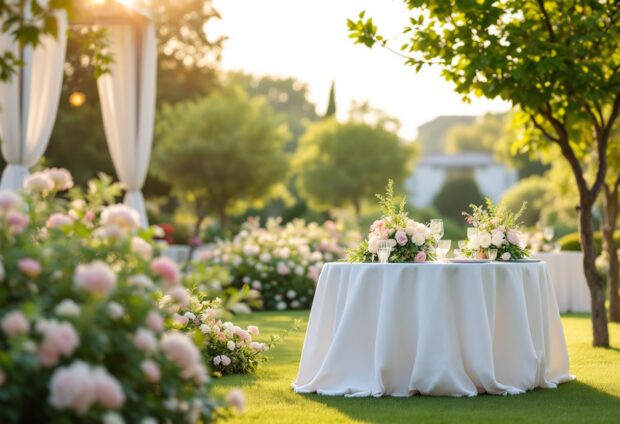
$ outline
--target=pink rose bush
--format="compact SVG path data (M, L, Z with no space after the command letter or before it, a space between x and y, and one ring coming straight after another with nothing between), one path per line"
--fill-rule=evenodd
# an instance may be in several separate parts
M218 375L240 374L253 373L261 362L265 360L264 354L279 341L277 336L271 336L270 341L266 343L258 342L253 339L261 334L257 326L248 326L245 330L228 321L222 322L225 312L220 306L220 301L200 301L194 298L189 309L182 316L186 319L177 321L177 327L181 330L200 334L203 342L200 346L201 350L209 365L210 369Z
M74 182L68 172L56 169L39 172L27 178L23 196L0 190L0 423L86 422L112 422L141 423L157 418L157 422L210 422L213 414L220 410L210 395L209 370L200 339L194 342L193 333L180 332L172 328L172 316L190 303L190 294L176 265L155 259L158 249L153 242L154 229L139 229L136 212L125 206L110 204L121 192L106 179L90 182L87 193L76 187L60 200L55 194L71 187ZM175 408L165 407L174 402Z
M377 254L380 241L387 241L392 248L389 259L390 262L412 262L421 263L434 258L437 241L427 225L415 221L407 216L405 209L406 204L404 200L398 202L394 195L393 180L389 180L385 195L378 195L383 216L371 224L368 239L364 241L356 248L347 250L347 261L352 262L375 262L379 259Z
M262 228L258 219L250 219L232 240L223 241L202 253L198 261L208 267L220 266L228 271L228 281L220 281L219 287L230 285L239 288L246 286L251 290L253 295L260 297L263 309L272 310L301 309L310 307L321 268L325 262L341 260L344 255L344 248L357 238L355 234L345 232L341 226L329 221L322 225L296 220L283 226L280 219L271 218ZM253 308L261 308L260 303L249 302Z
M519 232L519 219L526 207L525 202L519 211L515 213L509 210L505 204L501 203L495 205L487 197L485 206L470 205L472 213L463 212L467 223L476 229L470 236L467 242L467 246L462 252L468 257L480 257L487 258L489 249L497 249L497 260L507 261L523 259L530 255L525 242Z

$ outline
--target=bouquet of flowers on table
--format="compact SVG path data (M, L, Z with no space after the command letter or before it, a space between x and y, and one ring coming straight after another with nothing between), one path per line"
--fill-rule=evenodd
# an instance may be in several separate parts
M530 255L522 242L519 230L519 219L526 207L525 201L519 211L515 213L511 211L502 203L496 205L487 197L485 206L470 205L472 213L462 212L468 224L473 225L468 230L467 246L461 251L466 257L507 261L523 259Z
M383 216L371 225L368 239L364 241L356 248L347 250L347 262L375 262L378 258L379 251L382 245L387 245L389 252L388 261L397 263L414 262L422 263L434 259L438 238L427 225L415 221L407 216L405 209L406 202L404 198L399 202L395 197L393 187L393 181L389 180L385 195L377 195Z

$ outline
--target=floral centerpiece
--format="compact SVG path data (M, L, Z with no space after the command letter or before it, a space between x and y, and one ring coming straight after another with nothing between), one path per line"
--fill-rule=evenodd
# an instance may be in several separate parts
M0 423L82 422L125 423L186 422L210 422L217 407L211 396L207 366L195 341L183 332L169 329L172 313L168 306L184 307L190 299L176 264L169 260L155 257L156 249L152 242L154 229L140 229L137 213L127 206L110 204L120 192L120 187L108 179L91 181L87 193L74 188L69 195L55 196L73 186L71 176L66 170L51 169L31 175L25 182L26 196L0 190L0 397Z
M314 293L316 282L324 262L338 260L344 256L344 248L352 236L343 229L341 225L328 220L323 225L296 220L283 225L280 218L270 218L263 227L259 220L251 218L244 225L242 230L231 240L224 240L204 251L197 260L208 267L217 266L227 269L230 278L229 282L220 282L222 286L230 285L237 288L248 287L261 298L264 309L271 310L301 309L310 308ZM251 308L258 308L257 302L250 302Z
M397 263L412 262L422 263L435 258L435 252L437 245L437 240L427 225L415 221L409 217L405 211L406 199L399 201L395 198L392 179L387 186L385 195L376 194L382 213L382 217L371 225L368 238L356 248L347 250L347 261L352 262L376 262L379 242L388 239L392 248L388 261Z
M475 258L489 258L489 249L497 249L497 259L503 261L518 260L528 257L529 253L522 242L519 230L519 219L526 207L525 201L519 211L515 213L511 211L502 203L496 205L487 197L485 206L470 205L472 213L463 212L467 223L476 229L468 237L467 247L463 250L464 256Z

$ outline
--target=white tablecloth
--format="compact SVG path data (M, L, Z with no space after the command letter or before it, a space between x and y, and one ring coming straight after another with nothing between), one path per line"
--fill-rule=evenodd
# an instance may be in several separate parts
M540 253L532 255L532 258L540 259L546 263L550 278L555 290L556 297L559 309L561 313L568 312L590 312L590 295L583 269L583 256L581 252L558 252L556 253Z
M554 294L543 263L443 264L360 264L330 263L323 267L311 312L296 382L292 385L296 392L352 396L409 396L415 394L450 396L474 396L479 393L502 394L517 394L537 387L550 388L572 379L564 334Z

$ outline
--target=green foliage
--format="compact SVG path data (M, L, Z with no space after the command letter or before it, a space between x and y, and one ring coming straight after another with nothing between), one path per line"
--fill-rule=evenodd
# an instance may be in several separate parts
M561 250L570 251L581 251L580 233L575 232L567 234L558 240ZM597 255L601 253L602 240L602 236L600 230L594 233L596 249ZM614 232L614 238L616 245L620 245L620 230Z
M301 139L295 162L295 169L298 174L298 186L303 197L309 200L312 206L321 209L353 205L359 216L362 200L371 198L383 188L385 181L392 178L399 187L409 172L409 166L415 154L415 145L403 143L397 135L379 126L351 122L342 124L332 119L310 125L307 132Z
M481 194L475 181L471 176L455 176L449 178L445 181L443 186L434 199L433 204L442 215L456 221L462 221L462 216L461 212L467 209L470 204L481 204L484 200L483 194Z
M157 139L155 145L151 170L155 176L170 183L181 198L194 206L198 219L204 218L207 212L216 212L225 227L228 210L242 202L252 202L265 198L285 177L288 167L288 158L282 149L289 136L287 129L274 114L263 98L250 98L239 87L230 87L224 91L196 101L190 101L164 107L156 129Z
M101 422L107 409L112 409L125 422L138 422L153 416L169 421L210 422L215 405L210 396L205 365L191 339L179 335L178 339L194 359L184 364L165 352L163 340L172 335L164 329L181 302L164 296L172 283L152 267L151 256L154 250L154 229L140 229L136 212L123 205L111 205L120 189L108 176L91 182L87 192L77 188L69 194L70 201L57 195L71 183L48 184L52 189L37 189L36 184L28 185L31 180L50 180L51 171L34 174L27 182L23 201L4 193L10 201L0 219L0 265L3 283L0 287L0 316L3 322L8 314L22 314L25 324L19 333L10 333L3 324L0 334L0 366L3 382L0 386L0 421L4 423L50 422L55 423L83 422L88 423ZM84 363L88 370L75 377L72 390L79 390L86 409L80 414L75 401L52 407L49 399L67 386L54 389L54 377L79 363ZM112 408L105 406L93 396L92 370L96 367L118 386L120 401ZM196 410L173 410L164 406L170 397L196 406ZM148 359L159 375L150 383L141 366ZM146 337L147 348L136 341L139 332ZM186 292L180 281L175 281L177 291ZM30 270L24 267L25 260L31 262ZM24 217L28 218L20 223L14 217ZM6 221L12 214L14 222Z
M444 151L446 146L448 133L455 127L466 126L472 125L475 121L476 117L472 116L441 116L425 123L418 128L418 133L417 142L421 147L424 154L429 153L439 153Z
M491 152L495 143L500 139L504 131L504 115L486 114L475 121L470 125L459 125L451 128L446 135L445 152L449 153L474 152Z
M325 118L329 118L335 116L336 114L336 109L335 88L335 83L332 79L331 87L330 88L328 104L327 109L324 116Z
M530 227L534 226L541 220L543 210L547 205L550 200L549 189L550 191L548 180L541 176L534 176L521 180L504 194L502 201L509 209L518 209L525 201L528 205L528 209L523 213L522 219L524 225Z

